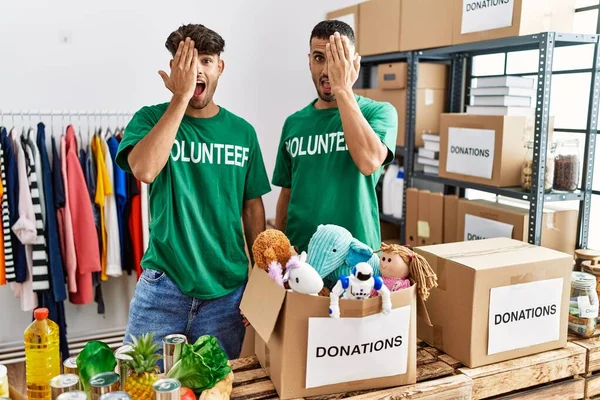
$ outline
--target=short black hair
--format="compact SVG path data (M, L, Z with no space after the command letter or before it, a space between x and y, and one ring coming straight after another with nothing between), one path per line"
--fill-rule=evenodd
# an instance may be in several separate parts
M219 34L212 30L201 24L189 24L181 26L175 31L170 34L165 43L166 47L173 56L176 54L180 42L185 40L188 37L195 42L195 47L200 54L220 55L224 51L225 45L225 41Z
M355 45L355 37L354 30L346 23L342 21L338 20L325 20L318 23L312 30L309 43L312 43L312 38L323 39L328 40L330 36L337 32L342 36L346 36L353 45Z

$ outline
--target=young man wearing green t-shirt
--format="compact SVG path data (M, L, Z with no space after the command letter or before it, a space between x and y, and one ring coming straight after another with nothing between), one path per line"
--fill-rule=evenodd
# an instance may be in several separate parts
M282 188L277 206L276 227L286 233L292 243L304 251L319 224L335 224L346 228L359 240L375 249L381 245L379 215L375 187L381 175L383 166L393 160L396 143L398 121L397 112L391 104L374 101L354 94L353 86L359 76L360 58L354 51L355 36L352 28L342 21L330 20L321 22L314 27L310 37L309 66L318 97L307 106L288 117L283 126L272 183Z
M224 67L220 54L224 49L224 40L215 32L201 25L184 25L170 35L165 44L172 55L170 77L165 71L158 71L165 85L172 93L171 102L144 107L137 112L126 129L117 154L117 164L149 186L150 240L142 261L143 272L138 282L130 307L126 342L147 332L154 332L156 342L170 334L185 334L191 343L204 334L215 335L231 360L238 357L241 350L245 329L239 306L247 278L249 261L245 251L245 238L250 248L258 234L265 229L265 215L261 196L269 192L270 187L255 130L248 122L213 102L213 96Z

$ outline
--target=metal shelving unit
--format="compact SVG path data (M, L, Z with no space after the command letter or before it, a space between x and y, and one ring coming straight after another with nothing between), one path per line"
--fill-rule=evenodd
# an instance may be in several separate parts
M570 201L575 200L581 202L579 217L578 247L587 248L591 204L595 149L600 98L600 58L599 35L570 34L551 32L471 43L408 53L393 53L362 58L362 64L369 65L390 62L406 61L408 65L406 125L406 148L404 152L405 188L414 187L414 180L418 179L443 184L445 193L456 193L464 197L464 189L473 189L530 202L529 213L528 243L540 245L544 202ZM473 56L535 49L539 50L538 61L538 81L536 101L532 187L528 193L520 188L500 188L441 178L437 176L418 173L414 172L415 135L417 79L418 63L422 61L450 61L449 112L463 112L466 101L467 88L471 80L472 62ZM591 86L587 122L585 132L585 146L582 179L582 187L574 193L554 192L544 193L544 181L550 117L550 97L552 84L554 49L558 47L594 44L593 66L589 71L591 75ZM364 80L365 87L369 87L370 76ZM404 212L407 197L404 193ZM400 240L404 241L404 234Z

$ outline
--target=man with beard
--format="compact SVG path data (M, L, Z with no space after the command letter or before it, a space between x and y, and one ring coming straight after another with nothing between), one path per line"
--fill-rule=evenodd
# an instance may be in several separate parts
M158 72L172 95L169 103L143 107L135 114L125 131L117 156L117 164L141 181L149 184L150 240L142 261L143 272L138 282L130 307L126 342L147 332L155 332L155 341L160 342L165 335L174 333L185 334L190 342L195 342L199 336L207 334L215 336L231 360L239 356L245 332L244 324L239 307L247 278L249 261L245 251L244 234L250 249L258 234L265 229L265 214L261 196L269 192L270 187L256 133L248 122L213 102L213 96L225 65L220 54L224 49L224 41L220 35L202 25L183 25L168 37L165 45L172 55L170 75L163 71Z
M353 86L359 75L360 58L355 52L355 37L351 27L341 21L329 20L321 22L314 27L310 37L309 66L318 97L307 106L288 117L283 126L272 183L282 188L277 206L276 227L285 232L292 242L302 251L307 250L309 241L319 224L335 224L346 228L359 240L375 249L381 245L379 215L375 188L382 172L382 167L393 160L396 143L398 121L397 112L391 104L378 102L353 94Z

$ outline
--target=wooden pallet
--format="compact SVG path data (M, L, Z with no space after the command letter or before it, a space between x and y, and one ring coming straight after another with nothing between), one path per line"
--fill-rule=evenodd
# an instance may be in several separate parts
M585 377L585 399L600 398L600 336L596 336L591 338L585 339L578 338L572 342L586 350L586 367L584 375Z
M585 380L580 376L586 373L586 350L577 344L569 343L565 348L555 350L476 368L459 368L458 371L472 379L473 383L473 399L502 398L520 398L559 399L563 400L572 399L580 399L584 397Z
M463 375L457 374L455 368L442 359L457 363L451 358L419 341L417 353L417 384L382 390L360 391L307 398L306 400L318 400L351 399L355 400L380 399L411 399L430 400L471 399L472 389L470 379ZM255 357L232 361L235 378L231 400L278 399L275 388Z

